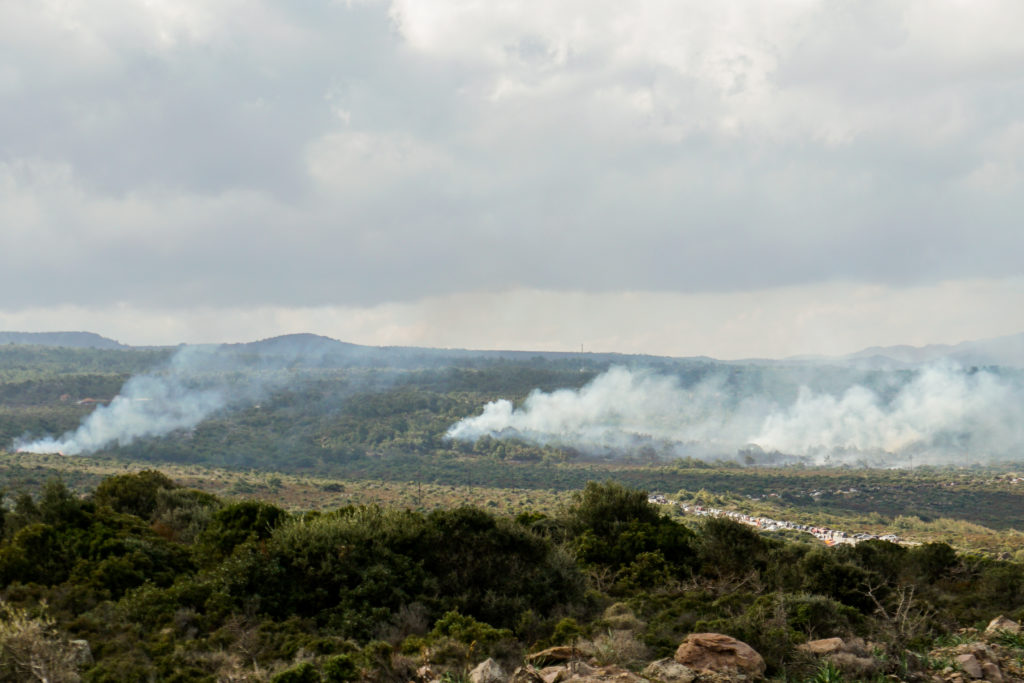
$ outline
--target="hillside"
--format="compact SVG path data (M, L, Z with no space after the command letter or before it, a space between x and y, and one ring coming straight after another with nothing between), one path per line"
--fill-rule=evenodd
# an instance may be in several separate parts
M6 332L0 331L0 344L35 345L72 348L111 349L122 349L127 347L116 341L91 332Z
M526 510L514 517L462 505L422 511L402 507L346 506L320 511L289 511L273 503L223 498L185 487L159 471L144 470L105 477L79 497L58 478L20 494L0 518L0 680L26 680L34 672L52 681L216 680L291 682L467 680L468 671L487 660L506 671L491 682L560 680L637 682L773 680L953 680L952 660L967 671L995 665L1003 680L1017 680L1024 643L1008 619L984 634L968 629L1003 615L1024 616L1024 565L958 553L942 542L904 546L876 539L828 548L801 535L763 533L725 517L684 518L648 501L647 494L615 483L589 484L549 514ZM701 638L748 649L741 677L678 648ZM567 678L584 670L589 678Z
M903 346L871 347L845 357L852 360L864 360L887 361L912 365L946 360L966 366L986 366L995 365L1013 367L1024 367L1024 333L989 339L963 342L955 345L930 345L922 347Z

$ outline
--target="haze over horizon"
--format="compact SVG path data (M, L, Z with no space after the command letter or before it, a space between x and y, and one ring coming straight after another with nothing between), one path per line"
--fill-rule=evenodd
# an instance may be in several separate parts
M476 348L643 353L728 359L850 353L872 346L950 344L1024 332L1024 165L1023 5L1007 1L868 4L649 1L627 7L570 1L492 5L443 0L281 3L177 2L71 2L0 4L0 330L90 330L132 345L243 341L305 331L360 344Z

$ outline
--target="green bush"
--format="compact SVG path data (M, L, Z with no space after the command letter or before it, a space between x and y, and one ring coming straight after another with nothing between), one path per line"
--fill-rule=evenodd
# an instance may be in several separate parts
M106 478L97 487L93 497L96 505L109 507L118 512L134 515L148 521L156 510L160 491L176 489L178 485L161 472L154 470L145 470L137 473L118 475Z
M271 677L271 683L321 683L322 679L315 666L309 662L305 662L297 666L279 673Z
M454 610L448 612L436 622L429 635L430 638L448 637L467 645L475 643L485 650L499 641L512 638L512 632L507 629L497 629L485 623L480 622L470 616L463 615Z
M680 577L688 574L693 562L693 532L684 526L662 516L657 508L648 502L646 492L625 487L615 482L598 483L590 482L583 491L575 495L573 503L564 513L566 527L574 537L572 544L579 560L586 564L599 565L618 570L633 564L641 554L659 552L673 576Z
M324 683L340 683L346 681L355 681L360 679L360 671L351 654L342 654L327 659L322 666Z
M349 508L327 515L290 521L275 529L264 546L244 545L217 572L227 592L239 600L256 598L262 611L275 617L290 614L313 616L347 636L365 638L377 632L380 625L404 607L416 603L424 606L427 618L436 619L451 609L502 628L514 627L521 612L541 604L547 612L582 595L583 579L569 559L548 541L511 521L469 508L421 513L370 508Z
M229 504L216 511L207 527L197 538L197 552L209 562L224 558L231 554L234 548L248 541L266 540L270 538L274 529L288 518L287 513L280 508L260 501L242 501Z

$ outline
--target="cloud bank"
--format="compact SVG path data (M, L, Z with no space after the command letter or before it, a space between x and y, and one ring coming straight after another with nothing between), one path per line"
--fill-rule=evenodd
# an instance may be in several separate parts
M197 302L226 310L331 306L366 308L440 297L513 291L712 294L824 285L836 281L894 289L1017 277L1024 240L1018 217L1024 213L1024 84L1019 78L1024 7L1015 2L796 3L648 0L630 6L566 0L561 2L464 3L451 0L280 3L183 0L173 3L60 2L0 4L0 235L0 311L70 307L187 310ZM1008 303L1000 312L1020 319L1020 308Z

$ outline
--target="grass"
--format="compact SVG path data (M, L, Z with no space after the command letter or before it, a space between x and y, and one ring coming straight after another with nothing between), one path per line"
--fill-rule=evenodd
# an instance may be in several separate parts
M110 458L0 453L0 481L9 496L24 490L37 490L50 477L58 474L71 489L81 492L92 490L105 476L158 468L179 484L227 498L259 499L292 510L328 510L347 505L377 504L423 511L469 504L500 514L515 515L524 512L552 513L569 502L574 490L552 481L549 488L513 488L367 477L344 478L175 463L130 462ZM916 542L943 541L963 551L992 555L1007 553L1024 560L1024 533L1012 529L996 530L955 519L922 520L911 515L888 518L881 514L789 505L778 497L751 498L738 494L679 491L663 491L681 500L712 494L716 505L794 522L828 526L852 533L893 533ZM959 487L1005 489L1009 484L985 470L974 473L951 470L948 475ZM721 470L726 485L741 473L745 478L763 476L766 487L774 477L797 481L801 475L799 471L767 472ZM637 467L613 468L604 474L622 479L628 485L645 471L654 475L667 469L659 465L645 469ZM893 477L910 481L912 474L856 470L844 475L870 481ZM590 465L564 465L562 469L601 474ZM917 484L939 481L938 472L923 472ZM808 471L808 484L824 476L820 471ZM837 479L845 473L830 470L827 477ZM706 477L718 471L711 469L699 471Z

